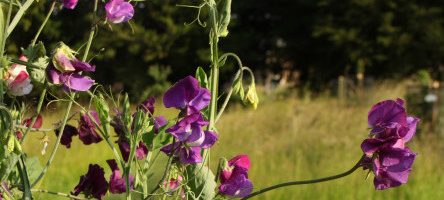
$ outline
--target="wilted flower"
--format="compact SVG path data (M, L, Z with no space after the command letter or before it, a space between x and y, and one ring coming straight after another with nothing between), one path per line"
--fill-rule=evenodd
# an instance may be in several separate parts
M83 192L85 196L89 198L92 197L99 199L103 198L107 192L108 188L108 183L104 177L105 173L103 168L96 164L90 164L89 167L87 174L81 176L78 184L71 193L76 196Z
M210 92L208 89L200 87L198 82L193 76L188 76L183 79L179 81L175 84L164 94L163 101L164 105L168 108L173 107L185 111L187 115L199 112L199 111L209 105L211 97Z
M31 83L31 79L30 79L28 71L26 70L26 66L17 64L13 64L8 70L8 72L6 76L6 84L8 89L8 93L11 95L16 96L23 96L28 94L32 91L33 87ZM23 61L27 61L28 60L25 56L21 56L19 59Z
M72 141L72 137L78 135L78 131L76 127L70 125L66 125L63 131L61 139L61 144L66 146L66 148L70 148L70 146ZM57 137L59 133L59 129L56 129L55 132L55 133Z
M110 167L112 171L112 173L110 177L109 186L109 191L114 194L118 194L126 192L126 182L119 169L117 164L115 160L111 159L113 160L107 160L107 162ZM134 177L130 175L130 188L133 188L134 184Z
M105 6L106 15L106 19L112 23L116 24L129 21L133 16L134 14L134 10L133 6L129 3L124 1L125 0L110 0Z
M70 9L74 9L76 6L78 2L78 0L62 0L63 6L65 8Z
M54 54L52 61L52 65L47 68L47 74L49 82L56 85L63 85L63 88L67 91L86 91L90 89L95 82L94 80L87 76L81 75L80 72L95 72L95 66L88 63L78 60L74 55L74 51L67 46L62 43L60 43Z
M375 175L374 182L376 189L380 190L398 186L407 182L408 176L411 170L414 159L416 155L404 145L414 136L419 119L411 116L407 116L403 100L397 99L396 101L392 100L383 101L373 106L368 115L368 122L371 129L370 138L364 140L361 147L367 157L363 163L364 169L372 169Z
M230 160L226 165L220 174L221 185L219 187L219 191L221 194L236 198L242 198L248 195L252 192L253 186L252 182L248 178L248 171L250 167L250 161L247 155L238 155Z
M80 140L86 145L92 144L93 143L97 143L103 140L101 136L97 133L96 128L94 121L100 126L101 125L97 112L93 111L89 111L90 115L95 119L90 118L87 113L82 114L80 118L78 132Z

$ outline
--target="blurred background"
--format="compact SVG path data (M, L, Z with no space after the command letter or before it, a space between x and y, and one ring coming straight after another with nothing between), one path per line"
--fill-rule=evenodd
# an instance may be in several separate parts
M251 177L257 189L287 180L316 178L344 171L351 167L361 155L360 144L367 135L367 113L371 105L381 100L400 97L406 99L409 113L422 119L417 136L411 143L412 148L418 155L409 183L399 188L383 191L374 191L371 176L367 181L365 172L359 171L348 177L334 182L287 188L272 192L257 199L444 199L443 144L444 128L444 4L442 0L421 1L417 0L283 0L263 1L244 0L233 1L232 16L228 37L220 40L220 51L237 53L245 64L254 70L258 84L261 103L256 111L242 105L240 101L230 104L228 111L218 124L221 140L211 153L215 161L221 156L229 158L240 153L248 154L252 159ZM136 3L135 18L130 23L112 27L102 26L92 46L93 60L98 70L93 76L98 82L111 87L114 92L128 91L135 104L150 96L160 96L173 83L183 77L194 73L197 66L201 66L208 71L209 56L208 33L197 24L185 25L195 19L198 10L177 7L176 4L199 4L201 1L163 0L149 0ZM70 150L61 149L40 188L68 192L78 183L78 177L86 172L88 163L97 162L105 166L105 160L113 157L103 144L85 146L75 140ZM40 37L50 50L58 40L78 49L86 40L91 18L88 13L93 5L88 1L80 0L76 10L57 10ZM20 54L20 47L26 47L45 15L49 6L49 1L40 1L25 18L7 47L8 53ZM37 134L29 142L25 150L45 161L49 155L41 156L41 135ZM221 69L222 91L228 86L235 69L234 63L228 63ZM48 110L45 125L50 126L60 118L58 114ZM172 116L172 111L163 108L159 98L158 111L167 116ZM54 139L54 135L50 135L50 148ZM54 198L41 195L41 199Z

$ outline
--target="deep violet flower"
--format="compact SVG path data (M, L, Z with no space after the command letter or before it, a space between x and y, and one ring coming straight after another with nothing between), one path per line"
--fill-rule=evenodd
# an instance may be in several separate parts
M129 157L130 151L130 144L126 141L122 139L119 139L117 142L123 158L125 162L127 162ZM135 157L139 160L146 158L148 151L148 149L145 144L141 141L140 141L138 146L136 148Z
M33 87L30 77L25 65L13 64L12 64L8 71L7 75L5 76L6 80L6 84L8 91L9 94L13 96L23 96L28 94L32 91ZM20 56L19 60L25 61L29 60L24 56Z
M118 194L126 192L126 182L119 169L117 164L115 160L111 159L113 160L107 160L107 162L110 167L112 171L112 173L110 177L109 186L109 191L114 194ZM130 188L133 188L134 184L134 177L130 175Z
M219 191L221 194L236 198L242 198L248 195L252 192L253 186L252 182L248 178L248 171L250 167L250 161L247 155L238 155L230 160L220 174L221 185L219 187Z
M78 2L78 0L62 0L63 7L69 9L74 9L76 6Z
M97 143L103 140L103 139L96 130L96 126L94 122L95 121L99 126L101 125L97 112L93 111L89 111L90 115L95 119L91 119L88 115L89 114L83 113L81 116L79 122L78 132L80 140L86 145L92 144L93 143Z
M130 3L123 0L111 0L105 5L106 17L107 21L111 21L110 22L115 24L129 21L133 16L134 14L134 9L132 5Z
M77 196L78 195L82 192L87 198L93 197L97 199L102 199L105 195L107 193L108 187L108 183L104 177L105 173L103 168L96 164L90 164L89 167L87 174L81 176L78 184L71 193L72 194Z
M180 80L169 89L168 89L164 95L163 100L164 105L168 108L172 107L183 110L187 115L199 112L199 111L208 106L211 98L210 92L208 89L200 87L198 82L193 76L188 76Z
M78 60L74 55L74 51L64 44L60 43L53 56L52 61L52 65L49 66L46 71L49 82L56 85L62 85L64 90L69 91L77 92L78 91L86 91L90 89L95 82L94 80L87 76L81 74L81 72L95 72L95 66L88 63Z
M416 154L404 145L415 135L417 125L419 119L408 115L404 106L404 101L398 98L396 101L392 100L383 101L373 106L368 115L368 123L371 127L370 138L364 140L361 147L366 156L362 164L364 168L372 170L375 175L374 184L376 189L381 190L401 185L406 183Z
M60 143L65 146L67 147L65 148L70 148L72 140L72 137L78 135L78 131L76 127L72 126L67 124L64 129L62 134L61 141ZM60 129L56 129L55 132L56 136L58 136Z
M154 105L155 103L155 99L154 97L150 97L148 98L142 103L138 106L141 109L146 113L148 113L152 115L154 114L155 109Z

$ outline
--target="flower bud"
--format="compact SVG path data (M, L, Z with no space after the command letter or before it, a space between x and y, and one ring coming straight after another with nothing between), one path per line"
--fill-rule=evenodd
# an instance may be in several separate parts
M76 53L75 51L71 49L66 45L62 42L60 42L55 50L53 55L52 62L55 68L58 70L62 72L66 72L75 71L75 69L71 61L76 59L74 54Z
M249 88L246 95L246 99L245 100L250 102L253 106L254 109L256 109L259 102L259 98L258 98L256 90L255 85L256 84L252 83Z
M8 90L8 93L13 96L23 96L28 94L32 91L33 87L32 83L31 85L31 80L25 66L23 65L14 64L8 69L8 73L6 77L6 82ZM27 61L27 59L25 56L21 56L19 59L23 61Z

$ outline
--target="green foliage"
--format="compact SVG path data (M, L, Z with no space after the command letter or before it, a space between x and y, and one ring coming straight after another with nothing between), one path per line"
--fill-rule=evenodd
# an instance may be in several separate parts
M189 191L187 191L187 199L197 199L210 200L214 198L216 194L215 189L216 191L217 183L213 180L215 180L215 176L212 172L208 167L201 164L197 164L195 165L191 165L187 166L186 172L187 180L187 184Z
M109 116L110 116L108 103L107 103L102 94L97 94L94 98L95 107L97 112L102 126L106 135L105 137L108 137L110 133L109 126L110 125Z
M200 86L205 88L209 88L208 79L207 75L202 67L198 67L196 71L196 72L195 76L198 81Z

